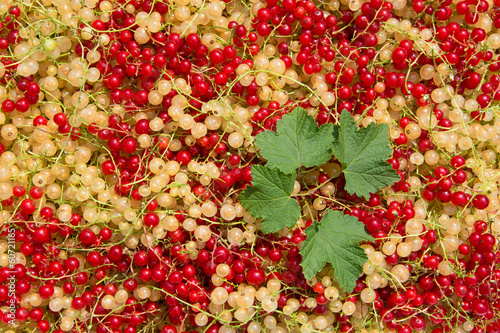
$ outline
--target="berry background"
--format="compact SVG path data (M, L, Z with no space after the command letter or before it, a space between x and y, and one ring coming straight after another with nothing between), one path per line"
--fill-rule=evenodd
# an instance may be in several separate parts
M500 101L500 1L496 0L340 0L117 0L3 0L0 4L0 323L1 332L192 333L432 332L500 332L499 181ZM389 164L398 180L365 198L346 190L345 166L334 155L319 165L298 168L290 195L300 206L300 219L276 232L263 234L261 220L238 200L241 193L255 184L251 171L267 163L255 139L261 132L276 131L283 117L299 106L320 126L338 125L343 109L350 113L360 129L386 125L390 146ZM302 249L307 238L306 231L333 209L363 222L368 241L354 244L363 249L365 259L352 292L338 282L338 273L329 262L310 279L304 277Z

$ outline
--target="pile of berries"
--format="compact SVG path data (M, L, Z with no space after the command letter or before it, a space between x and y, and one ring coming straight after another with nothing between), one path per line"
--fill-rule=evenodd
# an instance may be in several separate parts
M329 0L4 0L0 5L0 327L2 332L187 333L433 332L500 332L499 168L500 128L500 0ZM306 109L319 125L336 122L342 109L351 112L360 126L387 123L393 154L389 161L401 180L366 199L345 192L341 164L333 158L322 166L301 171L295 185L306 201L296 226L266 236L261 232L261 223L238 202L238 194L252 182L251 166L265 163L255 146L255 135L275 128L278 121L297 106ZM304 230L329 207L359 218L376 241L361 245L369 258L352 294L341 289L329 264L309 281L302 274L300 249L306 237Z

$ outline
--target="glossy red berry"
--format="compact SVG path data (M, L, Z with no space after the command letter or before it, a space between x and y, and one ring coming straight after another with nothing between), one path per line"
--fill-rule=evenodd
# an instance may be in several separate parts
M21 212L26 215L30 215L33 214L36 210L36 206L33 200L29 199L25 199L21 202L20 206Z
M485 209L488 207L489 203L489 199L485 195L479 194L475 196L474 195L472 202L473 206L477 209Z

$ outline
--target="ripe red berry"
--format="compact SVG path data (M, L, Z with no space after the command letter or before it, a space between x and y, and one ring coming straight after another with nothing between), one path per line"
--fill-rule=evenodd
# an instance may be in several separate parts
M485 209L488 207L489 203L489 199L485 195L479 194L475 196L474 195L472 202L473 206L477 209Z
M36 206L32 199L25 199L21 202L20 206L21 212L26 215L30 215L34 213L36 210Z
M62 126L66 124L67 122L67 117L65 113L58 113L54 115L53 120L57 125Z

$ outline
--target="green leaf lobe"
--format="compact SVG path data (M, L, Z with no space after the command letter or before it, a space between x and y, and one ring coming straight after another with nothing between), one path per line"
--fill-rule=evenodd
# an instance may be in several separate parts
M256 146L261 149L260 154L268 161L267 165L275 166L285 173L290 173L302 166L307 167L313 167L327 162L330 158L332 153L331 146L334 139L334 126L331 124L325 124L319 127L312 116L308 115L307 111L297 106L291 113L285 115L277 123L276 132L270 131L266 131L261 133L256 136Z
M300 251L303 258L300 265L303 267L303 272L306 279L310 279L324 267L325 263L331 263L334 269L334 276L339 282L340 286L344 288L347 292L352 292L356 284L356 281L362 272L362 267L367 260L367 257L363 250L357 243L364 241L371 241L374 239L364 231L364 225L353 216L345 215L340 211L328 210L319 223L317 220L309 227L305 231L307 237Z
M372 123L368 127L358 129L356 122L350 113L344 110L340 116L340 126L338 126L339 140L333 143L333 151L336 158L341 162L346 181L345 189L349 193L364 197L368 199L371 193L375 193L380 189L392 184L399 180L399 176L387 161L391 157L392 151L389 145L388 132L387 124L376 125Z
M262 225L261 229L264 234L278 231L288 227L294 226L301 215L300 206L295 198L290 197L293 190L296 177L296 173L287 174L274 167L255 165L251 168L253 180L252 181L252 187L247 187L239 196L238 200L255 218L262 218Z

